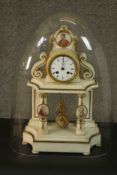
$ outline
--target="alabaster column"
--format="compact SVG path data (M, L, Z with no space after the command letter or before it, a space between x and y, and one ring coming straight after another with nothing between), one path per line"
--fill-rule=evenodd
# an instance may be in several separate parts
M76 118L77 116L76 125L76 134L79 135L84 135L85 133L85 123L84 116L82 110L83 102L83 98L85 95L84 94L80 94L79 96L78 94L78 106L76 110Z

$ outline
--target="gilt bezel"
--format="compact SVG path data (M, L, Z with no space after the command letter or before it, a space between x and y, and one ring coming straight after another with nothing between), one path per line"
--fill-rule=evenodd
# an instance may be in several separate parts
M66 51L59 52L61 51L57 52L53 52L49 57L48 62L47 60L46 72L47 70L47 75L49 75L54 81L62 83L68 83L72 81L76 76L77 75L79 75L79 60L77 55L72 52ZM60 56L66 56L70 58L74 63L75 67L75 73L70 79L66 80L59 80L54 77L51 72L51 65L54 60L58 57Z

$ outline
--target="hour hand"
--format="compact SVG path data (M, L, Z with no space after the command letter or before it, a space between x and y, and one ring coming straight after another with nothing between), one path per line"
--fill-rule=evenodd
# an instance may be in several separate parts
M60 72L57 71L53 72L53 74L60 74L58 73Z
M67 74L73 74L73 73L68 71Z
M62 61L62 65L61 70L64 70L65 69L64 58L63 56Z

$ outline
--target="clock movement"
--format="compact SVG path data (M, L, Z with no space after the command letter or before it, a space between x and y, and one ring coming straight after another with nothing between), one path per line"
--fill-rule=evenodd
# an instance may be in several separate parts
M100 131L92 116L93 102L93 90L98 87L98 83L95 79L95 71L93 65L89 63L86 53L78 51L79 45L79 38L73 33L71 28L66 25L61 25L50 35L49 46L49 51L40 53L38 61L34 63L31 69L31 79L28 80L27 85L32 88L32 116L30 119L23 132L23 144L31 144L33 153L46 152L68 152L81 153L85 155L89 155L91 149L94 145L101 146L101 136ZM76 117L75 122L70 122L65 110L70 107L65 105L65 101L61 98L64 93L70 98L70 94L74 94L77 98L76 111L73 112ZM61 97L56 109L52 108L53 107L49 108L48 101L48 94L52 96L55 94L60 94ZM51 110L56 111L55 121L51 122L48 120Z

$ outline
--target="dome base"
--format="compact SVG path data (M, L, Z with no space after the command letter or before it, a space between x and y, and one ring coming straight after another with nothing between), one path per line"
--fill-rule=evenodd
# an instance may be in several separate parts
M84 134L82 135L73 134L75 133L75 127L73 123L70 123L67 128L63 129L61 129L54 123L50 123L48 126L48 134L40 134L36 128L29 126L26 127L24 132L23 133L23 144L28 144L32 145L32 153L37 154L35 153L44 152L62 152L79 153L83 153L84 155L88 155L90 154L90 150L94 145L99 146L101 146L101 136L99 130L97 126L93 127L86 128Z

